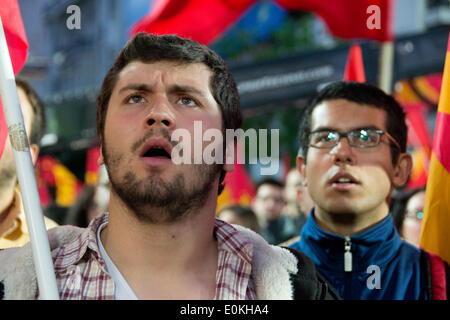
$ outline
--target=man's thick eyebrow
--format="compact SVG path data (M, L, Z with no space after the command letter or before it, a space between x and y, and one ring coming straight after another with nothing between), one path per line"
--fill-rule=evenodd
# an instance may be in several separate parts
M170 89L171 92L176 93L194 93L203 96L205 96L203 92L200 90L192 86L186 85L173 85ZM119 90L119 93L121 93L128 90L133 90L145 92L152 92L152 89L147 85L145 84L134 83L126 85Z
M360 126L349 129L347 132L358 130L370 129L373 130L381 130L381 129L373 125L369 125L365 126ZM325 127L319 127L312 131L313 132L317 132L330 131L334 131L339 132L339 130L335 128Z
M197 94L201 96L205 96L203 92L200 90L194 87L187 85L173 85L170 89L171 92L176 93L193 93Z
M314 130L310 132L315 132L330 131L340 131L334 128L326 127L319 127Z
M133 83L134 84L130 84L123 87L119 90L119 93L121 93L128 90L133 90L145 92L150 92L152 91L150 87L145 84Z

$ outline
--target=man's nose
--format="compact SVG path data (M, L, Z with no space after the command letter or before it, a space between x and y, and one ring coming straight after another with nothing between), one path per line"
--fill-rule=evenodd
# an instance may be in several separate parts
M170 129L174 126L175 122L175 117L172 106L166 97L160 97L156 98L149 111L145 118L145 125L148 127L162 126Z
M352 146L350 146L349 142L347 137L341 137L338 143L330 152L333 156L333 160L335 164L354 164L356 161L355 154L354 154Z

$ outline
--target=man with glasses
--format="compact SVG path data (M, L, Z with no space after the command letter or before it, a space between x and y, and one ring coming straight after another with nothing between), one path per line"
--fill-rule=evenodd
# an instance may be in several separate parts
M328 85L310 100L304 111L299 127L300 144L303 151L297 158L297 167L304 178L310 194L315 204L297 242L293 243L291 247L301 250L313 259L318 269L344 299L430 299L435 298L430 281L428 254L403 241L397 233L389 209L389 202L393 188L403 186L408 180L412 166L411 156L406 152L407 130L404 111L395 99L373 86L367 84L344 82L337 82Z

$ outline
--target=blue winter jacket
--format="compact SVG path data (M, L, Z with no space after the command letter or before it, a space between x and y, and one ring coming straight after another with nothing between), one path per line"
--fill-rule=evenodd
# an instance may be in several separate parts
M376 225L362 233L345 238L339 235L327 232L320 228L315 221L313 209L301 232L300 240L290 245L290 247L303 251L314 261L318 270L332 285L344 300L395 300L402 299L413 300L428 299L426 287L426 271L421 266L421 253L419 249L403 241L397 232L390 214Z

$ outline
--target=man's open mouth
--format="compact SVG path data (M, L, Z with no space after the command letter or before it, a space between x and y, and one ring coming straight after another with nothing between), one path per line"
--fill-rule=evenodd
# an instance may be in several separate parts
M166 140L159 138L154 138L147 141L147 142L142 149L140 155L141 158L150 159L167 159L171 160L172 145Z
M141 156L144 157L151 157L166 158L171 159L171 155L164 149L159 147L153 147L149 149Z

